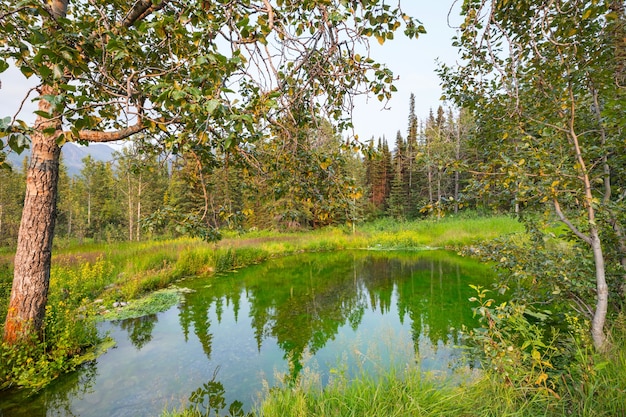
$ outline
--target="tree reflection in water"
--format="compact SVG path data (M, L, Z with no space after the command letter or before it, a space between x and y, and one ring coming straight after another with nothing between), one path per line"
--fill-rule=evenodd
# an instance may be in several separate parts
M250 307L250 316L259 353L265 341L271 338L280 346L289 369L290 379L295 381L303 367L303 358L308 354L313 355L337 337L340 328L348 325L355 331L361 324L366 310L386 314L394 307L398 312L400 323L409 320L415 353L419 355L420 346L428 341L435 353L439 347L460 344L460 326L473 324L472 314L466 300L472 295L468 284L483 281L491 275L485 267L444 252L410 253L405 252L383 253L358 251L349 253L301 255L277 260L242 270L235 274L220 276L210 280L199 280L188 283L196 292L186 295L186 300L180 307L179 315L185 334L189 334L191 328L201 342L206 356L211 359L212 341L210 310L214 309L218 325L225 306L232 309L236 318L244 296Z
M148 315L136 318L126 319L119 322L120 327L128 332L129 339L137 350L141 349L144 345L152 340L152 332L158 319L157 314L150 314Z
M216 379L219 369L216 369L212 378L197 389L193 391L189 398L189 404L186 409L191 415L207 417L215 416L234 417L252 417L253 413L245 413L243 402L236 400L227 405L225 396L226 392L222 383Z
M450 365L461 354L452 346L464 343L460 328L475 324L468 300L473 294L469 284L488 286L494 275L488 267L445 252L387 252L354 251L337 253L303 254L274 260L229 274L206 278L190 279L178 284L191 289L179 306L161 314L102 325L118 341L118 347L79 371L60 379L34 398L0 397L0 416L86 415L150 416L181 403L209 415L221 407L219 415L241 416L248 412L264 387L282 383L289 385L302 382L305 368L310 367L318 384L326 384L331 374L349 378L357 372L383 372L391 365L414 363L424 371L438 370L449 371ZM219 381L211 374L215 368L221 368Z
M77 398L82 398L87 394L92 392L94 381L97 375L97 368L95 360L84 364L76 371L62 376L46 389L36 393L33 393L26 390L19 391L10 398L6 399L2 398L0 402L4 403L0 409L0 417L46 417L52 415L70 417L81 417L73 412L71 404ZM22 405L25 402L31 406L25 409ZM53 415L49 412L54 409Z

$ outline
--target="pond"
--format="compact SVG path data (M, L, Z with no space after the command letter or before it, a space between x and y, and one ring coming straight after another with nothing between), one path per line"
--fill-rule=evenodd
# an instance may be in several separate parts
M26 398L22 395L0 396L0 416L155 416L165 411L205 402L210 392L213 400L250 411L270 386L300 383L305 379L324 385L332 378L355 376L362 372L383 372L393 365L401 369L411 362L424 372L448 374L461 365L462 326L475 326L468 298L475 294L468 284L488 286L494 276L489 268L474 261L441 251L408 252L349 251L332 253L302 254L274 260L217 277L182 281L179 285L190 289L180 304L165 312L136 319L102 323L99 329L115 339L117 346L72 374L64 376L36 395Z

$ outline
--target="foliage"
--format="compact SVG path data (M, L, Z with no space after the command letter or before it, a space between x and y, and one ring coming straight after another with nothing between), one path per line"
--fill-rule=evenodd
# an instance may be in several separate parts
M225 391L222 383L216 380L216 374L212 379L205 383L191 394L189 398L189 404L183 411L170 413L166 411L162 415L162 417L174 416L179 417L249 417L253 417L253 413L245 413L243 409L243 404L239 401L234 401L228 406L225 399Z
M70 127L63 140L99 140L87 130L125 127L121 119L139 116L138 129L149 129L154 136L180 135L177 141L163 140L177 152L210 141L213 148L231 148L257 137L254 126L264 118L270 120L285 108L281 92L287 92L287 101L305 106L312 117L325 108L332 119L348 124L341 113L347 97L364 86L384 100L392 91L392 72L365 55L358 47L361 41L371 36L381 43L393 38L394 32L404 26L405 35L414 38L425 29L400 9L376 3L307 1L297 5L282 1L272 5L198 2L182 6L168 1L154 6L139 4L68 3L61 2L53 8L34 1L3 5L2 33L6 34L0 46L0 71L14 64L27 78L35 75L56 90L54 95L40 98L51 103L53 113L41 116L61 115ZM9 145L17 150L22 144L18 135L31 131L22 120L10 119L1 125ZM249 66L258 60L272 62L252 70ZM241 100L238 104L229 97L236 89ZM294 51L283 61L281 49ZM222 51L224 41L234 47ZM264 48L247 48L255 43ZM163 38L166 33L176 35Z
M376 216L382 213L400 219L414 219L431 215L442 217L449 213L458 213L460 209L478 206L478 201L469 193L464 193L464 189L470 184L468 172L472 163L477 163L477 159L470 149L470 141L474 125L469 113L464 109L456 112L450 107L445 112L443 107L439 105L436 118L432 111L420 125L414 111L414 94L410 100L408 130L406 139L398 130L393 151L389 151L389 146L385 138L379 138L375 146L373 137L367 144L365 161L365 184L368 189L372 215Z
M17 172L12 170L0 169L0 181L3 185L0 188L0 241L4 245L9 245L15 241L17 237L17 233L19 225L19 216L21 212L21 207L24 196L25 185L24 184L24 177Z
M549 395L559 396L555 390L560 376L555 370L554 363L563 352L556 345L561 336L557 330L547 338L544 319L548 317L545 312L533 311L525 306L511 302L497 303L487 295L489 291L478 286L472 286L478 295L469 299L477 305L474 309L474 314L480 317L481 327L470 331L469 336L479 349L479 354L471 356L480 358L481 366L502 379L502 383L514 386L521 397L533 396L536 391ZM537 323L530 323L526 316L542 319Z
M75 307L73 299L58 299L52 298L48 304L43 338L34 338L20 346L9 345L4 343L0 345L0 355L2 362L0 369L0 388L21 387L36 390L46 385L60 375L73 370L91 356L90 354L100 342L94 324L95 310L87 306Z
M524 206L552 210L577 239L585 243L593 258L596 292L591 330L596 348L603 348L606 340L604 330L611 297L607 288L623 285L624 273L616 282L604 273L606 265L621 263L625 268L626 247L621 216L615 214L623 211L622 183L618 173L624 170L624 160L613 151L623 145L623 125L614 111L618 102L623 102L624 48L623 39L625 16L623 3L611 0L590 2L576 1L564 3L542 1L510 2L472 1L463 2L464 22L455 43L466 63L455 68L443 66L440 71L448 96L458 104L471 110L477 125L476 146L484 150L483 164L477 172L484 191L496 194L519 210ZM608 240L617 242L618 251L604 252Z

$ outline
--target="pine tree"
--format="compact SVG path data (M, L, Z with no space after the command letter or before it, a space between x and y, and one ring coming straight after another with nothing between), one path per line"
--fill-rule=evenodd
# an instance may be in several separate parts
M388 208L388 214L397 219L403 219L406 217L407 209L406 205L407 199L405 176L405 162L406 144L400 132L398 130L396 138L396 147L393 158L393 171Z
M415 218L417 214L417 201L419 193L417 186L417 167L416 160L418 149L418 119L415 113L415 96L411 92L410 99L407 137L406 148L407 146L406 155L406 194L407 200L406 211L408 218Z

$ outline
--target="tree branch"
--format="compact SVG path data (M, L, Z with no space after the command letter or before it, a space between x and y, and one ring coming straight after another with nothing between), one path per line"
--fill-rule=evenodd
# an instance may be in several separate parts
M561 209L560 205L557 199L555 197L553 200L554 206L556 213L561 221L568 226L569 229L578 237L587 243L591 245L592 242L590 237L584 234L573 224L571 222L564 214Z
M85 130L80 130L77 139L92 142L111 142L121 140L127 138L132 135L140 132L146 129L140 118L136 124L119 130L108 132Z
M268 0L263 0L264 5L265 5L268 16L268 23L271 31L274 27L274 12L272 7Z
M167 4L168 0L163 0L157 4L153 4L151 0L138 0L133 6L125 17L120 24L125 27L129 27L140 21L150 14L163 8Z
M0 15L0 20L4 20L6 17L16 13L22 12L22 11L27 9L31 7L29 6L23 6L13 10L10 10L1 14Z

